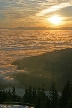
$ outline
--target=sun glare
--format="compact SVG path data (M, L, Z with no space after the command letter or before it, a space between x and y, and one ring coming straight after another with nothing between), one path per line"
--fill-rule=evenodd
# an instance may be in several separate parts
M50 23L54 24L55 25L59 25L61 23L62 19L61 17L57 16L52 16L52 17L48 19Z

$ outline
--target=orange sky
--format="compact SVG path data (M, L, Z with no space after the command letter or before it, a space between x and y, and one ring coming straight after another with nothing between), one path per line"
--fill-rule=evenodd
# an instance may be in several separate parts
M72 11L71 13L72 7L72 0L65 1L63 0L64 1L60 0L46 0L48 1L44 0L11 0L13 1L9 0L5 1L6 0L0 0L0 28L9 28L24 27L71 27L72 25ZM47 19L55 15L58 15L63 18L62 22L60 22L62 23L56 26L50 23Z

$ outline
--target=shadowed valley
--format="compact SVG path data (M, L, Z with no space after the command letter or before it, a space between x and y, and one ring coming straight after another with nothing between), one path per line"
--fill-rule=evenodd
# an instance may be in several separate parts
M28 72L28 74L22 73L17 74L15 75L15 79L19 81L20 83L21 84L25 86L30 85L37 87L38 86L43 83L44 85L45 83L45 87L47 90L50 86L51 82L55 81L57 85L57 87L59 90L63 88L63 87L67 81L68 80L70 80L71 84L72 82L72 77L71 79L72 75L72 49L70 48L68 49L56 50L52 52L48 52L41 55L29 57L24 58L13 62L12 65L17 65L18 70L19 69L23 69Z

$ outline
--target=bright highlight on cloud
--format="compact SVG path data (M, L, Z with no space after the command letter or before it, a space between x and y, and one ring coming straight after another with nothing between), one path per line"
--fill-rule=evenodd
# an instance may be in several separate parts
M8 28L6 27L10 28L21 27L36 26L46 26L44 21L45 19L46 14L51 13L52 15L52 12L60 10L63 10L60 13L65 16L64 17L66 16L69 20L70 16L72 19L72 11L71 13L72 7L72 0L0 0L0 28L6 28L4 27ZM44 16L42 17L37 17L39 16ZM70 22L72 20L71 18ZM66 9L63 9L64 8Z
M38 16L42 16L48 13L56 11L66 7L71 6L71 4L69 3L60 3L62 4L55 5L43 10L36 14Z

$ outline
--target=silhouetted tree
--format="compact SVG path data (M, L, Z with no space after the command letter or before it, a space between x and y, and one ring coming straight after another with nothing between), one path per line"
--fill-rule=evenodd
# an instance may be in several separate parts
M32 103L35 104L36 104L36 90L37 89L33 88L32 93Z
M66 85L63 90L62 93L60 104L60 107L62 108L66 108L71 98L72 93L71 88L70 81L67 81Z
M6 93L3 89L2 94L2 102L5 102L7 98L7 91Z
M44 85L43 84L41 88L39 87L37 91L36 103L35 108L47 108L48 104L47 105L48 99L48 98L45 93Z
M25 92L25 93L23 97L23 101L24 103L28 103L28 89L26 87Z
M7 93L5 94L7 94L7 98L6 101L8 102L12 102L12 94L10 90L10 88Z
M32 103L33 100L32 93L33 95L32 91L32 87L30 85L29 87L25 89L25 93L23 97L23 99L25 103L29 103L32 104L33 102Z
M71 98L70 98L66 107L67 108L72 108L72 96L71 94Z
M40 108L40 95L41 91L40 87L38 87L36 97L36 103L35 108Z
M2 90L0 90L0 104L2 101Z
M25 92L25 93L23 97L23 102L26 103L28 102L28 89L26 87Z
M15 103L16 100L16 94L15 87L13 87L12 90L12 98Z
M10 88L8 91L0 90L0 103L3 102L22 102L32 104L34 104L34 107L37 108L72 108L72 88L70 82L68 81L64 87L63 92L62 90L62 95L60 96L59 97L58 92L56 88L56 84L53 82L51 86L51 88L49 92L48 97L45 93L44 85L42 85L42 87L37 88L39 89L32 88L32 86L29 86L29 87L25 89L25 93L22 99L20 96L16 95L16 92L14 87L13 86L12 91L11 93Z
M40 97L40 108L47 108L47 97L45 93L45 89L43 84L42 84Z
M28 103L32 104L32 86L29 86L28 91Z
M53 82L51 86L51 88L49 92L50 104L50 108L58 108L58 92L55 85L57 85Z
M46 103L47 108L50 108L50 99L48 95L47 98L47 105Z

